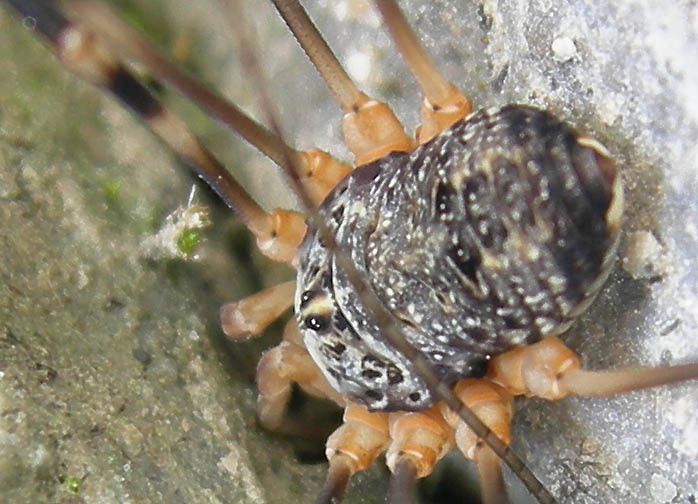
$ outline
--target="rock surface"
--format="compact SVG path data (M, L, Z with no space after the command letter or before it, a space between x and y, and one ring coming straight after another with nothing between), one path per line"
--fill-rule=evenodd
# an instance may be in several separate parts
M0 9L4 43L0 45L0 297L0 502L65 503L235 502L244 503L309 502L321 484L325 465L304 463L322 451L320 440L300 445L257 427L254 415L254 362L278 337L278 326L258 342L225 343L215 320L217 306L289 277L290 272L261 258L224 209L202 194L213 222L195 261L165 261L146 258L142 242L159 229L168 213L187 202L193 180L160 143L114 103L60 69L27 29ZM475 107L524 102L548 109L604 142L622 167L626 184L626 231L652 235L663 262L653 277L633 277L619 266L601 296L566 339L590 368L698 360L696 305L698 110L693 99L698 86L698 8L689 1L666 3L624 0L613 3L487 0L478 2L408 0L401 3L445 74L473 97ZM697 498L698 388L695 383L608 399L570 399L553 404L521 399L514 424L515 450L561 502L691 502ZM256 91L245 81L215 2L166 2L134 2L119 6L131 21L154 33L158 44L181 55L186 66L242 105L255 111ZM285 130L298 147L317 145L347 158L338 138L338 110L271 9L260 6L255 18L263 64ZM416 124L417 94L375 16L358 1L315 2L311 14L363 88L391 102L409 130ZM294 204L269 163L210 123L171 92L166 95L266 207ZM463 495L455 456L421 489L423 501L452 502ZM352 483L346 502L383 502L385 471L379 465ZM647 240L625 240L619 256L642 259L643 251L632 247ZM534 502L508 474L514 502ZM325 433L333 424L314 417Z

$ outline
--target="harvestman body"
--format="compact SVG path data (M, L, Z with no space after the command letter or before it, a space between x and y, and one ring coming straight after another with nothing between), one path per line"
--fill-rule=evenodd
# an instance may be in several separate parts
M549 115L528 107L510 106L499 110L481 111L457 123L411 154L394 154L358 169L338 184L318 210L361 273L367 277L411 345L419 349L442 379L451 384L461 378L483 376L490 358L516 346L536 343L544 335L560 334L568 328L582 305L587 306L608 274L617 241L617 221L608 223L607 212L618 210L613 198L615 175L610 163L595 151L578 143L575 132ZM307 349L333 386L373 410L416 411L430 407L436 400L411 364L383 339L379 330L316 233L308 233L299 253L301 258L296 299L296 314Z
M436 461L454 445L479 464L487 503L502 500L499 466L491 450L506 455L497 437L508 443L512 393L555 398L574 392L588 395L605 394L695 377L695 364L611 375L580 371L577 358L553 337L565 331L591 301L608 275L618 238L622 200L621 182L602 147L539 110L516 106L469 115L470 103L432 69L392 2L377 2L397 43L421 84L426 96L417 148L388 111L336 76L325 77L345 111L345 135L359 167L353 172L317 152L299 153L278 145L278 139L241 119L229 120L235 111L216 112L217 98L197 88L137 43L135 48L115 30L93 18L92 22L127 53L147 62L160 76L189 93L286 169L290 157L311 204L321 204L307 234L301 217L289 211L262 212L191 135L135 82L109 53L41 2L8 2L22 13L38 18L38 29L47 37L67 66L120 97L208 181L254 233L263 251L275 259L297 263L296 314L306 348L331 387L308 360L291 325L284 342L264 356L259 367L260 419L272 429L281 422L291 380L346 407L345 422L328 441L330 472L320 502L340 497L350 475L370 465L385 449L388 463L395 474L394 499L400 502L410 479L430 473ZM257 333L289 304L292 287L286 284L221 310L224 329L232 337ZM277 2L285 18L321 72L334 64L293 2ZM454 399L447 386L494 430L496 437L454 414ZM550 497L527 480L542 502ZM393 336L399 331L409 344L406 350ZM89 17L91 4L85 1L83 13Z

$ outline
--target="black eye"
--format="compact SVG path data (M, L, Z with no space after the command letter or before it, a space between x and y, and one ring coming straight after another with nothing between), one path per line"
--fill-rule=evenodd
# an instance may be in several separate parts
M315 297L317 293L317 291L311 291L310 290L303 292L301 295L300 302L300 306L303 307Z
M321 331L325 329L329 326L329 321L326 317L311 315L304 320L306 327L312 330L317 331Z

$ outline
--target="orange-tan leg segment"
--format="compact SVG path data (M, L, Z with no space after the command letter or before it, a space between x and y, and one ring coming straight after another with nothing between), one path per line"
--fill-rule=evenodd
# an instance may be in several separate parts
M295 382L305 391L313 396L330 399L340 405L344 403L342 397L331 388L307 352L305 347L294 342L295 336L286 334L294 331L295 320L290 320L286 327L284 340L277 346L270 349L263 354L257 366L257 386L258 390L257 405L257 411L260 422L265 428L272 430L278 430L282 423L286 406L291 393L291 385Z
M510 351L493 359L488 370L488 377L501 385L515 395L521 394L555 400L571 394L586 396L605 396L692 379L698 379L698 363L672 366L627 368L615 371L589 371L580 369L579 358L556 337L548 337L535 344Z
M415 478L422 478L430 474L436 464L453 446L452 430L445 421L438 405L427 410L418 412L401 412L391 413L389 418L391 442L386 453L386 463L394 474L399 463L408 459L415 468Z
M340 501L345 491L348 481L353 474L369 467L384 449L389 439L388 414L380 412L370 413L362 406L350 402L344 412L343 423L327 440L326 453L329 463L328 474L324 485L317 499L315 504L327 504Z
M503 443L509 444L511 440L510 422L514 412L513 405L513 397L503 388L496 384L484 379L463 379L457 383L453 390L454 394L476 414ZM475 462L480 477L482 496L482 501L486 504L497 504L506 502L506 496L503 484L500 460L490 448L480 439L469 428L453 411L444 407L443 412L444 418L454 431L456 445L465 457Z
M294 165L297 169L297 173L300 182L303 186L309 198L316 206L324 200L327 195L337 184L341 180L352 171L352 168L348 165L335 159L325 152L317 149L309 149L309 150L298 152L295 159Z
M425 477L432 472L436 464L453 446L453 437L452 430L444 420L438 404L428 410L417 412L401 412L391 413L389 419L391 440L386 455L386 462L392 474L389 488L388 503L403 503L410 502L412 490L416 479Z
M423 144L458 120L470 113L471 105L467 97L441 75L419 42L417 37L394 0L375 0L376 6L379 10L394 42L410 70L418 82L423 94L423 101L420 109L421 123L415 133L417 144Z
M278 209L274 209L249 226L256 239L257 246L262 253L273 260L290 263L294 260L297 248L305 235L306 227L304 215L294 211Z

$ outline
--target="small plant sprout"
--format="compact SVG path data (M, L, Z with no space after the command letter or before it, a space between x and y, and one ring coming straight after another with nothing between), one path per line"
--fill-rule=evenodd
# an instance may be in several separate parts
M171 259L198 260L196 249L202 238L201 230L210 225L207 209L196 202L196 186L193 185L186 205L178 207L166 217L164 223L156 233L143 240L142 244L143 256L154 260Z

